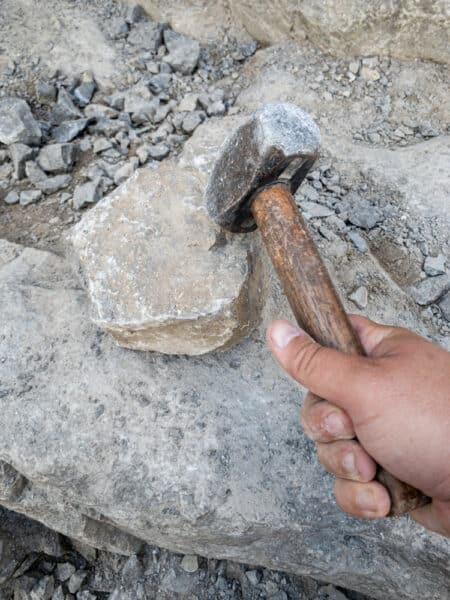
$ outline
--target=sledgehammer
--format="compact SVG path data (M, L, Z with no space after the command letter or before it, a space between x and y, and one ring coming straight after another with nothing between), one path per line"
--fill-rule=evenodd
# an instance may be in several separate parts
M207 206L211 218L219 225L234 232L248 232L258 227L274 267L280 279L298 324L312 337L321 344L347 353L364 354L363 349L353 330L330 278L292 196L317 158L319 153L320 135L318 127L307 113L292 104L280 102L266 105L257 111L229 137L222 147L220 155L213 168L206 191ZM391 497L391 515L399 515L429 503L430 499L411 486L398 480L379 466L375 478L386 487Z

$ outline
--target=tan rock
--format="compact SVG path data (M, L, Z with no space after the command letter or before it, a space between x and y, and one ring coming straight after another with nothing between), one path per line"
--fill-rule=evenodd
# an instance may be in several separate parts
M142 169L89 212L74 229L72 239L77 250L86 276L93 308L93 320L100 327L110 332L121 345L129 348L175 354L197 355L231 346L257 326L265 296L264 270L259 251L259 239L256 233L245 236L226 234L210 221L204 203L204 179L193 169L181 167L173 161L166 161L156 170Z
M383 0L341 0L337 2L318 0L279 0L275 3L269 0L222 0L212 3L207 0L191 0L181 3L177 0L142 0L144 7L153 18L169 21L175 30L200 39L213 36L219 39L222 32L217 26L218 21L238 32L244 29L257 40L265 44L278 43L290 38L299 41L307 37L317 46L334 55L346 57L361 55L389 55L404 59L414 58L427 59L450 64L450 13L448 0L399 0L387 2Z

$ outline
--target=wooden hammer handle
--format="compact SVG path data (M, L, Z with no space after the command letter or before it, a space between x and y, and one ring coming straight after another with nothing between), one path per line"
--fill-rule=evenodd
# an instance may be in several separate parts
M263 190L254 198L251 209L275 269L280 279L298 324L314 339L322 345L334 348L347 353L364 355L364 351L350 323L340 300L301 215L291 194L285 186L278 184ZM380 466L375 477L388 489L391 499L391 515L403 514L430 502L429 498L411 486L396 479Z

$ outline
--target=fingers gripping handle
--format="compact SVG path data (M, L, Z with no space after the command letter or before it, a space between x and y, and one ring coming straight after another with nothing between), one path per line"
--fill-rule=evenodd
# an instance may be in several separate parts
M326 269L290 192L283 185L276 185L260 192L253 200L252 212L261 234L275 269L280 279L296 319L300 326L320 344L353 354L364 354L364 350L354 332ZM398 480L387 472L382 467L378 467L376 479L387 488L391 499L391 515L403 514L428 503L430 499L414 488Z

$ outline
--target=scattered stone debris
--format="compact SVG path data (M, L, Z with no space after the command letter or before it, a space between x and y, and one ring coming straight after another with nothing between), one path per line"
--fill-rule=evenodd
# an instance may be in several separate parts
M367 307L368 301L368 291L366 287L360 286L353 291L349 296L350 300L355 303L358 308L363 309Z

